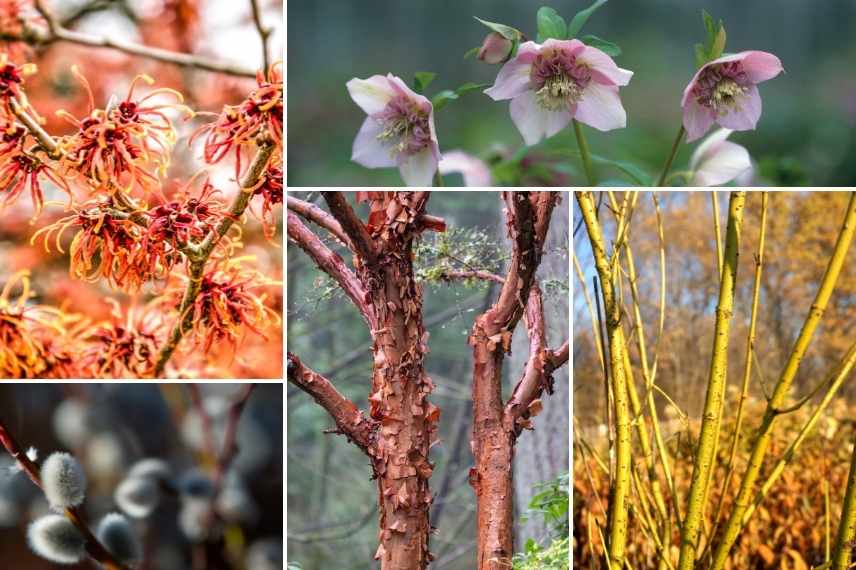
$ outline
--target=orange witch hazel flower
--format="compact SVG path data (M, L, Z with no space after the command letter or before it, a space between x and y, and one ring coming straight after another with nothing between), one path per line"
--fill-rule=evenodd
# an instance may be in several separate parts
M32 151L25 149L28 131L21 125L13 123L7 123L2 129L0 136L0 206L8 206L15 201L28 188L37 215L41 212L44 202L43 190L39 178L44 177L71 197L71 192L66 182L55 172L51 163L41 160Z
M78 128L78 132L63 139L60 143L65 153L61 162L66 170L83 174L96 187L102 187L106 184L121 187L129 191L136 186L148 191L159 189L158 174L164 175L169 164L169 152L176 139L174 127L164 112L168 108L180 109L192 115L192 111L182 104L183 98L177 91L166 88L156 89L141 99L133 100L133 94L138 82L154 83L152 79L144 75L136 76L125 99L118 103L111 101L106 110L95 108L94 98L88 82L74 65L71 70L89 93L89 115L80 120L65 111L57 111L59 115ZM175 102L160 104L149 103L152 98L163 93L175 97ZM149 171L150 164L155 166L155 174Z
M276 219L273 209L277 204L282 204L283 200L283 186L284 178L283 167L277 156L271 160L259 182L253 190L255 196L262 196L262 202L261 212L258 216L262 224L265 236L269 239L274 237L276 230Z
M202 127L194 133L190 141L191 145L199 135L206 134L204 149L204 161L212 165L222 160L234 147L236 160L236 177L242 173L242 146L252 143L261 135L268 135L279 151L282 149L284 100L281 61L270 66L266 77L259 71L257 78L258 87L238 106L226 105L216 120Z
M164 331L163 321L155 314L145 309L138 311L131 307L124 315L118 303L113 299L106 299L112 305L111 320L92 327L85 336L87 345L80 358L80 367L96 377L144 377L150 374Z
M30 240L32 244L42 236L46 251L50 251L49 242L54 241L58 252L65 253L60 242L65 230L74 227L78 228L70 247L70 273L72 277L92 282L103 278L115 287L131 292L138 290L142 284L150 280L153 276L148 261L138 255L142 238L142 229L125 214L114 209L113 199L91 201L76 209L74 214L65 217L37 231Z
M193 332L197 344L206 352L210 350L215 341L225 340L234 347L248 330L266 338L263 330L272 325L279 325L280 316L264 303L268 295L257 291L275 284L256 271L242 267L242 262L250 258L240 257L229 260L221 259L203 276L200 291L189 311L193 314ZM185 289L187 276L181 275L180 281L168 288L163 301L175 307L179 306Z
M29 272L25 270L13 275L0 292L0 377L13 378L63 378L74 377L76 368L67 341L67 336L64 325L73 319L64 315L59 309L28 304L30 293ZM21 291L17 298L13 299L12 292L19 283Z

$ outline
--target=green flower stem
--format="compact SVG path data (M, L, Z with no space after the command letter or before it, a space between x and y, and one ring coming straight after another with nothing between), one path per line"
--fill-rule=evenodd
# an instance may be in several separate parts
M669 155L657 182L656 186L660 187L664 186L681 143L686 133L686 132L682 124L674 141Z
M597 186L597 180L594 173L591 157L587 141L582 130L580 123L574 119L572 121L577 142L588 185L591 187Z
M444 179L438 168L438 170L435 172L434 179L434 187L445 187Z
M856 539L856 448L854 448L850 468L848 482L839 526L836 538L831 568L838 570L846 570L851 567L850 561L853 550L854 539Z

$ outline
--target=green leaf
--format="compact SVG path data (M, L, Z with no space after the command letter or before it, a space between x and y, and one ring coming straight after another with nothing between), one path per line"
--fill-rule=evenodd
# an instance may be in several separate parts
M463 95L469 92L489 87L492 84L486 83L479 84L479 83L468 82L468 83L463 84L454 90L443 90L434 95L431 99L432 104L434 107L435 111L441 109L451 101L459 99L461 95Z
M706 36L704 44L696 44L695 49L695 58L697 67L700 68L705 64L721 56L725 48L727 36L722 20L715 22L713 18L706 10L702 10L702 17Z
M596 0L591 6L578 12L572 19L567 28L567 38L572 39L576 37L594 12L607 3L607 0Z
M426 72L423 71L414 73L414 90L418 93L424 93L425 89L432 83L435 78L437 74L433 72Z
M587 45L599 49L611 57L618 57L622 52L621 48L616 44L593 35L586 35L580 38L580 40Z
M567 26L564 19L552 7L544 6L539 9L536 16L538 33L537 37L539 44L551 38L562 40L566 38L567 34Z
M709 52L709 60L713 60L719 58L722 54L724 50L727 38L725 30L721 23L719 29L713 41L712 46Z
M480 51L481 47L482 46L477 46L472 48L466 52L465 53L463 57L464 59L468 59L476 55Z
M694 45L695 58L696 68L700 68L707 62L707 58L705 46L700 43Z
M614 160L595 154L591 154L590 157L593 163L612 167L620 171L626 175L635 183L640 186L652 186L653 182L652 177L639 166L631 162ZM579 151L573 149L564 151L578 158L580 156Z
M519 41L523 35L520 31L513 27L498 23L487 21L474 16L476 20L490 29L498 33L507 39L515 41Z

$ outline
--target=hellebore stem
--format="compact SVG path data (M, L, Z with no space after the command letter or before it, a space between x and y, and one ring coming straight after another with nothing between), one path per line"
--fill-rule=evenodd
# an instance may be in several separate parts
M682 124L674 141L670 152L656 185L658 187L664 186L672 166L674 159L676 156L682 140L687 131L685 129Z
M584 170L586 175L588 186L592 187L597 186L597 181L593 169L589 148L580 123L575 120L572 120L575 134Z

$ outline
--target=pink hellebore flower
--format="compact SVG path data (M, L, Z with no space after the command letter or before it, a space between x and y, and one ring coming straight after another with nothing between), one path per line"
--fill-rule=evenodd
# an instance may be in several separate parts
M726 129L719 129L704 140L696 149L691 157L690 166L692 173L690 186L716 186L725 184L734 180L740 185L740 179L746 179L753 170L749 152L742 146L726 140L733 131Z
M723 127L738 131L754 129L761 114L762 102L756 86L760 82L771 79L783 71L780 59L772 54L761 51L746 51L735 54L724 56L709 62L699 69L685 90L682 101L683 113L683 124L687 132L687 142L691 142L701 137L715 121Z
M496 101L511 99L510 111L512 119L528 145L534 145L544 138L553 136L564 128L573 119L602 131L626 127L626 114L619 97L619 86L627 85L633 73L618 67L607 54L576 39L568 40L549 39L542 45L529 41L521 45L515 58L502 67L493 86L484 92Z
M464 185L468 187L486 187L492 185L492 178L490 168L485 162L462 151L456 150L452 150L444 153L439 165L440 174L459 173L463 176Z
M368 168L398 167L405 183L409 186L431 186L440 158L439 147L434 126L433 105L427 98L414 92L398 77L388 74L387 76L375 75L367 79L352 78L346 85L352 98L368 115L353 143L352 160Z

